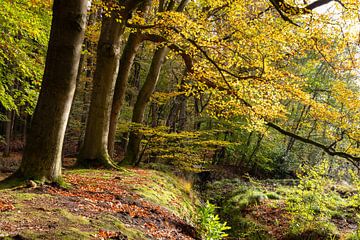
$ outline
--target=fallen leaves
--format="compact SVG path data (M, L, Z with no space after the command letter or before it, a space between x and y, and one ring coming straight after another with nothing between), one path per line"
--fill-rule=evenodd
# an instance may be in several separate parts
M72 201L71 211L85 215L96 215L102 213L111 214L120 218L126 224L139 229L152 238L159 239L198 239L195 228L190 225L167 210L157 205L147 201L137 194L132 189L136 183L138 185L148 183L145 177L149 174L146 170L138 169L130 169L135 174L129 177L125 176L121 176L119 172L106 173L106 177L100 174L85 175L79 174L66 174L64 177L66 181L72 185L72 188L66 189L55 187L48 187L44 189L46 193L65 198L70 198ZM119 232L108 231L104 229L100 229L97 235L101 239L128 239Z
M11 201L7 200L0 200L0 212L1 212L7 211L15 209L15 207L12 203Z
M124 239L122 240L128 239L127 236L124 235L120 232L109 231L102 229L100 229L99 232L96 237L101 240L108 239Z

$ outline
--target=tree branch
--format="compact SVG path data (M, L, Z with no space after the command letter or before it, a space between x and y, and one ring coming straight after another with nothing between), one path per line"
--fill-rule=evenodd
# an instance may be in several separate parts
M310 139L305 138L283 129L279 126L271 122L267 122L266 125L276 130L282 134L291 137L304 143L310 144L317 147L321 149L331 156L336 156L347 159L349 161L357 168L360 169L358 165L360 161L360 157L357 157L344 152L341 152L337 151L333 148L320 143Z

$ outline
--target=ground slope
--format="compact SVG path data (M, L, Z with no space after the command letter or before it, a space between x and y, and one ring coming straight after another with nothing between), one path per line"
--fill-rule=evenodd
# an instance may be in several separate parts
M0 191L0 239L199 239L196 230L191 223L196 211L196 197L192 195L190 184L171 175L156 171L131 168L120 171L96 170L77 170L65 171L64 180L72 186L67 189L56 186L35 186L31 183L25 188Z

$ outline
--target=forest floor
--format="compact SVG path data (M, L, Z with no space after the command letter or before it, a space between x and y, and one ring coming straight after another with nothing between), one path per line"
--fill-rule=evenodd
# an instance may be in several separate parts
M348 240L360 240L359 191L352 185L336 183L330 185L318 178L316 182L310 179L305 182L293 179L283 179L258 181L235 178L233 179L225 179L209 183L204 193L204 197L219 206L221 219L227 222L232 228L228 231L230 239L265 240L325 240L329 239Z
M71 186L67 188L46 185L38 186L31 185L21 188L4 190L0 190L0 239L148 239L199 239L198 234L192 224L197 200L188 187L187 183L171 175L153 170L147 170L132 168L127 168L120 171L98 170L65 170L63 179ZM0 175L0 180L9 175L10 171Z
M193 189L193 183L170 173L150 169L124 168L120 171L75 169L64 169L64 179L69 187L43 185L39 186L30 182L28 186L14 189L0 190L0 239L162 239L200 239L199 231L195 223L200 203L199 195ZM201 191L201 197L217 205L221 219L231 226L228 239L284 240L297 239L342 239L351 240L360 239L359 222L359 192L350 185L316 185L319 181L307 180L316 186L309 185L305 188L298 188L299 180L251 181L227 174L222 175L232 178L209 182ZM18 166L20 157L16 155L6 159L0 157L0 180L10 175ZM73 163L73 159L66 159L66 166Z

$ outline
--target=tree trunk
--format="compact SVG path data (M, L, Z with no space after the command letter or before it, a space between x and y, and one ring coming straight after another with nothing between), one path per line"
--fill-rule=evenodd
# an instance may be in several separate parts
M140 46L141 42L141 35L140 31L135 33L131 33L129 37L126 45L121 57L120 62L119 70L116 82L113 99L110 118L109 134L108 139L109 143L108 144L108 150L110 155L113 156L114 152L114 148L116 133L116 127L119 114L124 101L127 83L134 60Z
M129 35L128 40L124 49L120 60L120 64L117 78L115 86L114 93L111 110L110 119L109 133L108 140L108 149L110 156L114 156L114 152L116 133L116 129L118 117L124 101L128 81L133 63L136 55L142 42L142 38L141 31L138 31ZM143 14L141 15L146 15L151 7L152 0L145 0L140 10Z
M135 61L134 64L134 71L132 80L130 81L131 87L135 90L133 91L129 91L128 93L128 97L129 107L132 108L134 107L136 100L136 96L139 91L140 87L140 75L141 67L140 63ZM128 131L124 133L123 132L121 144L122 149L126 150L128 145L128 140L130 132ZM136 95L135 93L136 91Z
M162 64L169 50L167 47L164 47L156 50L146 79L138 95L133 111L132 122L135 123L142 123L144 118L144 113L146 106L149 101L150 97L154 90L156 86L159 76ZM130 132L129 138L129 142L127 147L126 154L123 164L133 164L137 163L140 147L141 140L142 136L138 133L139 132L135 130Z
M7 116L7 121L5 125L5 139L6 145L3 153L3 157L9 157L10 155L10 150L11 136L14 119L14 111L8 111Z
M177 115L180 107L180 103L178 101L178 96L176 96L171 106L168 117L166 121L166 126L170 127L169 128L169 132L175 132L176 130L176 125Z
M110 17L104 17L97 51L97 60L93 83L93 89L91 97L91 101L85 134L84 143L80 151L78 159L78 165L93 167L101 166L110 167L116 167L108 153L108 138L110 114L115 82L118 71L120 52L121 37L125 29L125 24L131 13L141 1L128 0L124 3L123 8L120 13L120 20L119 14L112 12Z
M148 122L149 120L149 125L153 128L157 127L158 126L159 112L159 108L157 103L156 102L152 102L150 106L150 112Z
M34 179L44 181L58 181L61 176L61 155L65 130L75 89L79 62L86 23L87 0L54 0L52 25L47 56L45 70L41 89L38 101L28 135L21 165L14 177L19 177L29 179Z
M186 109L187 105L187 97L183 94L179 96L180 105L179 122L178 131L184 131L186 125L187 115Z
M24 146L26 143L28 123L28 117L27 113L24 112L24 122L23 127L22 140Z

